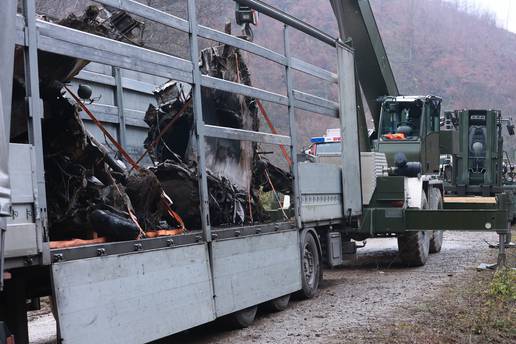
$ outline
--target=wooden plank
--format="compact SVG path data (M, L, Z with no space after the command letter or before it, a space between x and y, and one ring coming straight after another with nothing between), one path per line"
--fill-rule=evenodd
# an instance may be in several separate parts
M473 196L467 197L451 196L448 196L444 197L444 202L447 203L455 203L474 204L496 204L496 197L489 197Z

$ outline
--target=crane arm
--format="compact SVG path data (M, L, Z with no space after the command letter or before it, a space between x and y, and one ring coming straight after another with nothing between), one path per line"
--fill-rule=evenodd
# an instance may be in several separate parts
M341 38L351 38L355 52L355 57L358 79L362 88L365 98L377 127L380 111L380 106L377 102L377 98L386 95L395 96L399 95L398 87L387 56L375 18L370 5L369 0L330 0L334 12L336 17Z

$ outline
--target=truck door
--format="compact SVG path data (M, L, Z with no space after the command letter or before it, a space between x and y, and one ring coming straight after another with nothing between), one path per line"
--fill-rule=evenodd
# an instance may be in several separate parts
M423 164L423 170L427 173L438 173L439 171L440 150L439 145L440 117L440 113L441 99L429 99L425 105L424 121L425 121L424 127L422 135L424 137L422 162Z

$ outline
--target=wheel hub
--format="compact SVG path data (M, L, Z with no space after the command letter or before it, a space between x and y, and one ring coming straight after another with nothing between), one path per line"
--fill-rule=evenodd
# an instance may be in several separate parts
M312 285L314 278L314 274L315 266L313 253L310 246L309 245L305 245L304 249L303 262L303 268L306 280L308 284Z

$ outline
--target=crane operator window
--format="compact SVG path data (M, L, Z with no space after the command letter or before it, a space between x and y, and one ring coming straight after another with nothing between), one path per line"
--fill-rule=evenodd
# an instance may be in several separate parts
M388 102L383 105L381 120L381 129L380 131L382 140L388 141L393 140L410 140L412 141L419 140L420 136L422 113L423 107L421 102L415 101L417 102Z

